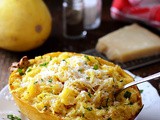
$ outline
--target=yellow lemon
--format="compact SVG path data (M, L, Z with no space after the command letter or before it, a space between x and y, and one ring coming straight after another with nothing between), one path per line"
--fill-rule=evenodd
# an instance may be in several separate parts
M52 19L49 11L47 7L43 1L41 0L0 0L0 48L1 48L13 51L25 51L30 50L39 46L43 44L48 37L51 31L52 23Z

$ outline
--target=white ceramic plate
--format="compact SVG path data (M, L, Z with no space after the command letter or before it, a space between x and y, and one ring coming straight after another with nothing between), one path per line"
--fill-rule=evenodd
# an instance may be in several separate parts
M160 120L160 97L157 92L157 91L150 83L146 82L144 83L138 85L138 86L140 90L143 90L142 95L142 101L144 105L143 109L142 110L138 116L137 116L136 120ZM23 114L20 113L18 107L16 106L10 93L9 94L8 86L7 86L3 88L1 92L0 90L0 120L10 120L6 118L8 114L13 114L19 117L23 120L27 120L28 119L24 117ZM140 78L141 77L136 77L134 75L129 72L135 79L135 80L139 80Z

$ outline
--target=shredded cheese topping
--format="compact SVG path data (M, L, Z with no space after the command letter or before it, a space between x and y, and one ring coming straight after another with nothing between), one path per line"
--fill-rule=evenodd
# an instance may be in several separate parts
M123 95L127 93L124 90L120 95L115 98L114 94L116 90L120 88L125 84L134 80L122 72L124 72L120 67L112 65L108 65L101 62L100 58L97 58L92 56L75 54L65 52L56 57L48 56L50 55L36 57L35 59L30 60L30 66L26 69L22 69L23 75L16 71L16 75L19 76L13 81L12 86L13 88L12 92L15 92L18 97L29 104L34 107L40 112L48 112L52 114L56 114L65 120L75 119L78 120L104 120L119 119L126 120L135 115L141 107L138 102L139 101L138 90L131 88L127 89L127 91L131 96Z

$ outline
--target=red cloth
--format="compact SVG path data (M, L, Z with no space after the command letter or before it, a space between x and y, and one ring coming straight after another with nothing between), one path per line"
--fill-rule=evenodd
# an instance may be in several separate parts
M113 2L111 8L111 15L113 19L124 20L137 20L142 21L148 24L160 29L160 0L113 0Z

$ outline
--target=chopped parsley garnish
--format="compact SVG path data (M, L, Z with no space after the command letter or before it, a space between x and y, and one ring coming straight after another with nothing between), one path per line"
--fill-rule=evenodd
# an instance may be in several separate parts
M11 119L12 118L15 116L11 115L7 115L7 118Z
M131 96L131 92L127 91L124 93L124 97L126 98L130 98Z
M24 75L23 70L20 68L18 68L18 71L21 76Z
M39 81L35 81L34 84L37 84L38 82Z
M89 56L85 55L84 57L89 61L90 61L90 60Z
M11 114L7 115L7 118L11 120L20 120L22 119L18 117Z
M80 72L82 72L84 70L81 68L77 70Z
M92 111L94 109L92 107L88 107L86 108L88 111Z
M42 82L45 80L41 79Z
M45 63L40 64L40 66L45 66L46 67L49 62L45 62Z
M86 77L86 79L90 79L90 77Z
M53 80L51 79L49 79L48 82L52 83Z
M96 65L98 64L94 65L93 69L96 70L98 69L98 65Z
M131 102L127 102L129 103L123 103L126 105L133 105L135 103Z
M88 95L91 99L92 96L90 92L88 92Z
M33 69L29 68L28 67L27 72L29 72Z
M123 82L123 80L120 80L120 82Z
M144 92L142 91L144 90L140 90L140 93Z
M50 60L52 60L52 57L50 55Z

